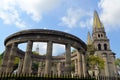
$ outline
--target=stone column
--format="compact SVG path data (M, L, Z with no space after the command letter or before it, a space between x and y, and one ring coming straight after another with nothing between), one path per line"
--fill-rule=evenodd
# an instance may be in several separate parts
M52 45L53 45L52 41L48 41L47 46L47 52L46 56L45 69L45 74L50 74L51 64L52 52Z
M12 73L14 64L15 57L17 50L17 44L16 43L12 43L12 47L10 53L8 63L6 70L6 73Z
M81 76L83 75L83 70L82 65L83 67L82 58L82 54L79 49L77 53L78 63L78 75Z
M7 68L8 61L10 53L11 47L12 46L6 46L6 47L3 58L2 64L0 70L0 74L3 73L5 73Z
M26 74L24 73L31 73L31 58L32 50L33 42L32 41L28 41L27 46L26 52L24 58L24 60L22 72L22 73Z
M105 65L103 70L100 71L100 76L109 76L108 67L107 54L103 54L105 55L101 55L103 56L103 60L105 61Z
M83 72L83 76L86 76L86 57L84 53L82 52L81 56L82 54L82 64Z
M117 68L115 64L115 55L112 55L112 60L114 71L114 76L117 76L118 75Z
M110 53L106 56L108 56L108 64L109 76L111 77L115 76L115 66L113 65L115 65L113 61L113 57L112 53Z
M38 75L42 74L42 62L39 62L38 71Z
M57 65L57 69L59 77L61 74L61 63L60 61Z
M22 71L23 63L23 59L19 59L18 71L18 73L19 75Z
M110 54L107 53L107 62L108 66L107 64L108 71L107 75L108 73L108 76L112 76L113 71L112 67L113 69L112 64L111 58Z
M71 74L71 48L70 44L68 44L66 45L66 49L65 62L65 74Z
M73 60L75 61L75 74L78 74L78 68L77 59Z
M29 69L29 73L32 73L32 64L33 62L32 57L30 61L29 60L30 66L28 67Z

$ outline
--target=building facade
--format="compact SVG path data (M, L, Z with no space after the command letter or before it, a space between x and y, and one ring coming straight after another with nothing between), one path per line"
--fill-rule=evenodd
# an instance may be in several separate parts
M99 17L96 11L94 13L93 23L92 38L91 37L89 32L88 35L87 45L91 45L92 44L94 46L95 50L94 55L96 56L100 56L105 62L105 64L104 69L98 72L95 73L98 73L102 76L115 76L117 73L115 63L115 52L114 54L110 48L110 46L109 39L107 37L104 26L103 25L99 18Z

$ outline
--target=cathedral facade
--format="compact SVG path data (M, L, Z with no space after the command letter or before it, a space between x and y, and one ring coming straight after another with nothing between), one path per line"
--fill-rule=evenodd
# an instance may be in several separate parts
M92 39L90 33L88 33L87 45L93 45L95 49L94 55L97 56L101 57L105 62L104 65L105 65L103 70L102 70L98 72L97 69L95 73L97 73L102 72L99 74L102 76L115 76L117 73L115 63L115 52L114 54L110 48L110 46L109 39L107 37L104 26L103 25L99 18L99 17L96 11L94 13L93 26L92 35Z

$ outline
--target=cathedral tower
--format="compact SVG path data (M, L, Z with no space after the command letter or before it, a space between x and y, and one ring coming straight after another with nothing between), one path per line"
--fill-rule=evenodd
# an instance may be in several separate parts
M104 70L103 70L99 72L101 75L110 76L114 76L116 73L116 68L114 63L115 59L115 54L111 51L110 46L109 39L107 38L105 30L103 24L102 24L96 11L94 11L93 25L93 29L92 34L93 44L96 50L95 53L95 55L99 56L103 58L105 62L105 65Z
M36 51L39 55L39 44L37 44Z
M106 34L103 24L102 24L96 11L94 13L93 28L92 36L93 38L93 43L95 47L98 51L110 51L110 47L109 40L106 35Z

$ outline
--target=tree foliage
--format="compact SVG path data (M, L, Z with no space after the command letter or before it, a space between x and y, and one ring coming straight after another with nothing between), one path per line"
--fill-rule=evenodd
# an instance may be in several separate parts
M87 45L87 51L88 55L87 56L87 64L88 68L93 70L94 69L97 67L99 70L104 69L105 62L100 56L96 56L94 55L96 50L93 44L89 45Z
M87 58L87 64L90 70L91 68L92 70L96 68L94 67L98 67L100 69L104 69L104 65L105 61L100 57L99 56L89 55Z
M34 51L33 50L32 54L40 54L38 52Z
M71 53L74 54L76 51L76 49L73 49Z
M94 55L95 50L96 50L93 44L89 45L87 45L87 49L88 55Z
M37 62L33 62L32 65L32 70L38 70L39 63Z
M3 51L0 55L0 65L1 67L2 63L4 53Z
M115 65L119 66L120 68L120 58L117 58L115 61Z
M18 64L19 62L19 58L17 57L15 57L14 62L14 64Z

